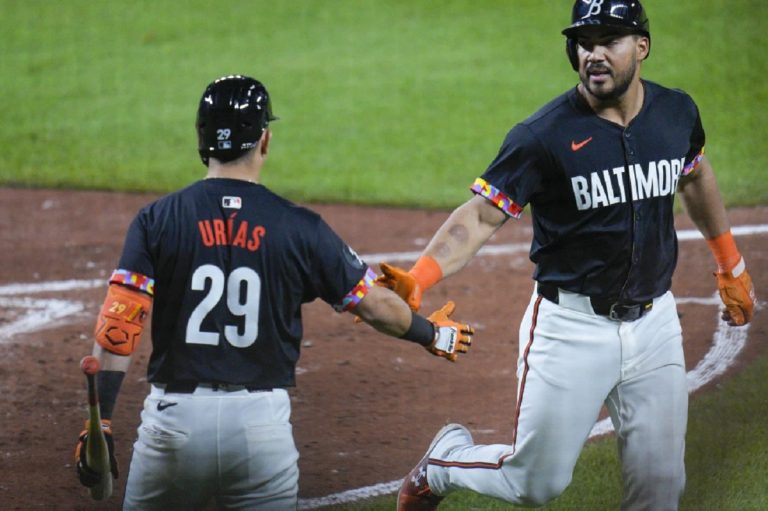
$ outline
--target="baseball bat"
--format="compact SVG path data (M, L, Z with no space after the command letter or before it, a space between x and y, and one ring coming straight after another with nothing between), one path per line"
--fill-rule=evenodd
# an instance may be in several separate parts
M95 486L89 489L91 497L95 500L104 500L111 496L113 489L113 481L111 471L109 451L105 437L101 427L101 420L99 406L98 391L95 377L100 368L99 360L95 357L89 355L82 359L80 365L81 369L86 376L88 391L89 425L85 456L86 464L93 470L101 474L100 482Z

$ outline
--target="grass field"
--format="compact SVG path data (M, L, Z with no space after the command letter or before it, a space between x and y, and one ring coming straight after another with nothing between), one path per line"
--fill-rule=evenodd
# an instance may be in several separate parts
M253 75L268 84L280 121L273 125L275 137L264 183L296 200L449 207L466 199L468 185L492 160L507 130L551 98L577 82L566 61L559 30L567 23L571 2L531 0L309 0L205 2L68 0L63 2L1 0L0 108L5 117L0 130L4 151L0 183L39 186L167 191L201 176L204 170L196 156L193 126L196 103L207 82L233 72ZM708 137L708 155L715 165L728 204L768 204L768 181L761 177L768 160L763 141L768 115L766 40L763 28L768 6L764 0L673 2L648 0L654 47L643 74L650 79L689 91L699 104Z
M279 121L273 124L275 138L263 180L266 185L296 201L377 204L448 208L468 198L467 186L492 160L508 128L577 81L565 58L560 30L567 24L571 0L233 0L229 2L185 1L0 0L0 101L3 162L0 166L0 185L97 189L169 191L202 176L193 127L196 104L207 82L230 72L248 74L266 82ZM652 53L643 70L646 78L688 91L698 103L708 138L707 153L715 168L728 206L768 204L767 153L764 140L768 125L768 37L765 32L768 4L765 0L698 0L687 2L646 0L653 37ZM765 355L744 372L692 405L688 443L690 480L684 510L768 510L768 461L750 454L768 452L768 434L765 429L768 359ZM612 438L589 445L579 463L572 487L548 509L617 509L621 480ZM466 494L447 499L445 510L510 509L503 505ZM392 510L393 497L337 509Z

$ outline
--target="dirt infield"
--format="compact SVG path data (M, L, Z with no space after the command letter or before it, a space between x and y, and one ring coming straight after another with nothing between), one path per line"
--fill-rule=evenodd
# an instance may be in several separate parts
M526 247L531 235L529 218L508 222L490 242L499 252L477 257L459 274L438 285L425 299L424 311L431 311L449 298L457 302L456 318L474 323L478 334L472 352L454 365L430 355L414 345L389 339L318 302L305 306L305 333L297 387L291 390L295 436L301 456L300 496L305 500L402 478L421 454L436 430L448 420L465 423L479 442L508 442L515 404L517 327L533 287ZM93 321L105 293L104 281L117 262L126 227L138 209L157 195L0 188L2 251L0 255L0 408L4 420L0 429L0 508L7 510L50 509L72 510L119 509L141 405L149 388L144 375L151 342L145 338L123 386L113 421L121 472L114 496L105 504L95 504L77 482L73 465L73 447L86 415L84 379L78 368L79 359L90 352ZM762 313L744 334L745 346L728 356L709 362L719 330L711 257L703 241L683 239L673 289L679 301L689 371L706 366L698 383L702 391L748 364L759 348L754 339L766 339L768 315ZM369 263L379 260L383 253L420 251L448 212L312 205ZM747 229L737 239L759 292L768 288L768 207L730 210L729 215L733 226L763 226L763 230ZM683 215L676 226L682 231L693 228Z

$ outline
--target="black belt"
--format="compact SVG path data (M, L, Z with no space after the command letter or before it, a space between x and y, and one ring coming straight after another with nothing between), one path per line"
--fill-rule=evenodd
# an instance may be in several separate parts
M638 319L651 310L653 303L652 301L637 303L622 303L607 299L603 299L589 296L589 298L592 308L596 314L608 317L613 320L630 322ZM542 283L537 283L537 291L539 295L554 303L559 303L559 294L558 287L550 284Z
M215 391L228 392L234 392L243 390L247 390L249 392L265 392L273 390L253 385L232 384L224 383L205 383L178 381L164 384L166 393L170 393L189 394L194 393L198 386L202 385Z

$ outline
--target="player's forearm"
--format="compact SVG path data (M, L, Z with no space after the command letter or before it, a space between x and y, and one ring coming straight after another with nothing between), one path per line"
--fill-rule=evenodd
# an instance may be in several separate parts
M436 326L430 318L426 318L414 312L410 308L398 295L387 288L377 286L370 289L368 293L352 311L375 329L387 335L420 344L439 356L445 356L444 352L440 351L436 352L430 348L437 340ZM452 349L456 345L452 345L451 356L446 358L455 359L455 351L465 352L467 349ZM466 347L471 343L471 339L466 339ZM446 312L447 316L452 312ZM471 331L468 325L466 328ZM445 326L444 322L441 326Z
M432 239L425 250L423 255L431 257L439 264L443 277L456 273L466 265L504 222L506 218L503 213L485 199L476 195L475 197L455 210L437 232Z
M411 322L411 309L395 293L385 288L377 286L371 288L367 294L352 312L375 329L385 334L396 337L400 337L409 329Z
M111 420L118 395L126 372L131 363L131 356L122 356L111 353L95 342L93 351L93 355L99 359L101 369L97 375L96 380L99 391L99 405L101 418Z
M99 406L101 419L111 420L116 402L125 373L121 371L100 370L96 378L99 394Z
M684 178L680 183L679 195L688 214L691 219L706 239L711 239L728 231L730 226L712 168L705 157L694 175Z
M733 270L738 277L744 269L744 261L731 233L726 211L721 199L714 173L708 161L704 158L695 174L681 181L680 194L686 209L690 217L705 238L717 264L717 272L722 274Z
M479 195L474 197L455 210L438 230L422 254L410 270L406 271L385 263L381 263L382 275L376 282L395 291L414 311L419 309L423 293L443 279L463 268L482 246L507 219L507 214L492 203Z

